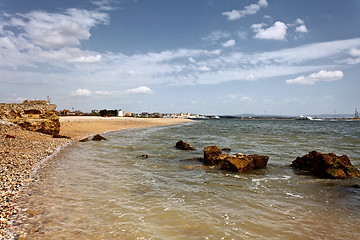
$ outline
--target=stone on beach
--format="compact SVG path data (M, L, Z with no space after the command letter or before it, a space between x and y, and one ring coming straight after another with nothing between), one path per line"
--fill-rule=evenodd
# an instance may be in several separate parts
M106 138L98 134L96 134L92 139L93 141L97 141L108 140Z
M177 142L175 146L177 149L182 150L196 150L196 148L192 146L188 143L181 140Z
M312 174L323 178L338 179L343 179L351 177L360 177L360 173L358 169L357 169L351 164L350 160L347 155L337 156L336 154L332 153L325 154L314 150L310 152L302 157L298 157L292 162L291 166L303 170L308 171Z

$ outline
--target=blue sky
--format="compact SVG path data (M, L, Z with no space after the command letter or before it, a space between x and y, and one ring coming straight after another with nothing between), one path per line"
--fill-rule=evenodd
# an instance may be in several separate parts
M119 1L101 0L54 1L38 0L0 0L0 102L20 102L26 99L45 99L48 95L52 102L58 105L58 109L78 109L84 111L119 108L133 112L187 112L205 114L239 114L243 113L291 115L331 113L353 113L355 107L360 108L360 0L304 0L300 1L276 0L126 0Z

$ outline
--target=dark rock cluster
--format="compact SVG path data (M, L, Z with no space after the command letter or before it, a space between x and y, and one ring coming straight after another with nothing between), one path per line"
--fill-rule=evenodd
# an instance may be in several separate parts
M316 176L324 178L330 178L343 179L351 177L360 177L360 173L358 169L357 169L351 164L350 160L347 155L337 156L336 154L332 153L325 154L320 152L312 151L302 157L298 157L292 162L291 166L299 169L307 171Z

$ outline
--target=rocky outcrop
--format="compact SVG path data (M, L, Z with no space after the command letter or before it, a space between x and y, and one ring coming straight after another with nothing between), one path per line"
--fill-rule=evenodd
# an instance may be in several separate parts
M13 104L0 103L0 119L7 120L12 122L22 127L27 130L53 135L58 135L60 131L60 126L59 117L55 114L56 104L50 104L46 101L29 101L27 100L20 104L13 103Z
M351 177L360 177L360 173L358 169L357 169L351 164L350 160L347 155L337 156L336 154L332 153L325 154L320 152L312 151L302 157L298 157L292 162L291 166L303 170L308 171L312 174L323 178L338 179L343 179Z
M93 141L97 141L108 140L106 138L98 134L96 135L92 138Z
M210 146L204 148L204 160L205 164L210 165L214 165L218 166L223 170L227 170L237 172L248 172L253 170L258 169L266 168L269 157L260 155L249 155L247 156L243 154L239 153L232 155L234 156L229 156L229 154L223 154L221 149L218 146L214 145Z
M196 150L196 148L192 146L188 143L181 140L177 142L175 146L177 149L182 150Z

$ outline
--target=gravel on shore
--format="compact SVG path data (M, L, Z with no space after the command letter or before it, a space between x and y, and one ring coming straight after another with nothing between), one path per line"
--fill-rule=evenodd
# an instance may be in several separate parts
M0 202L1 206L0 215L0 239L7 239L11 238L8 231L10 218L19 211L17 204L16 206L18 192L26 182L31 181L31 177L35 168L38 166L41 161L55 152L57 148L71 141L68 139L56 139L49 135L23 130L22 128L9 122L1 121L0 124L0 179Z

